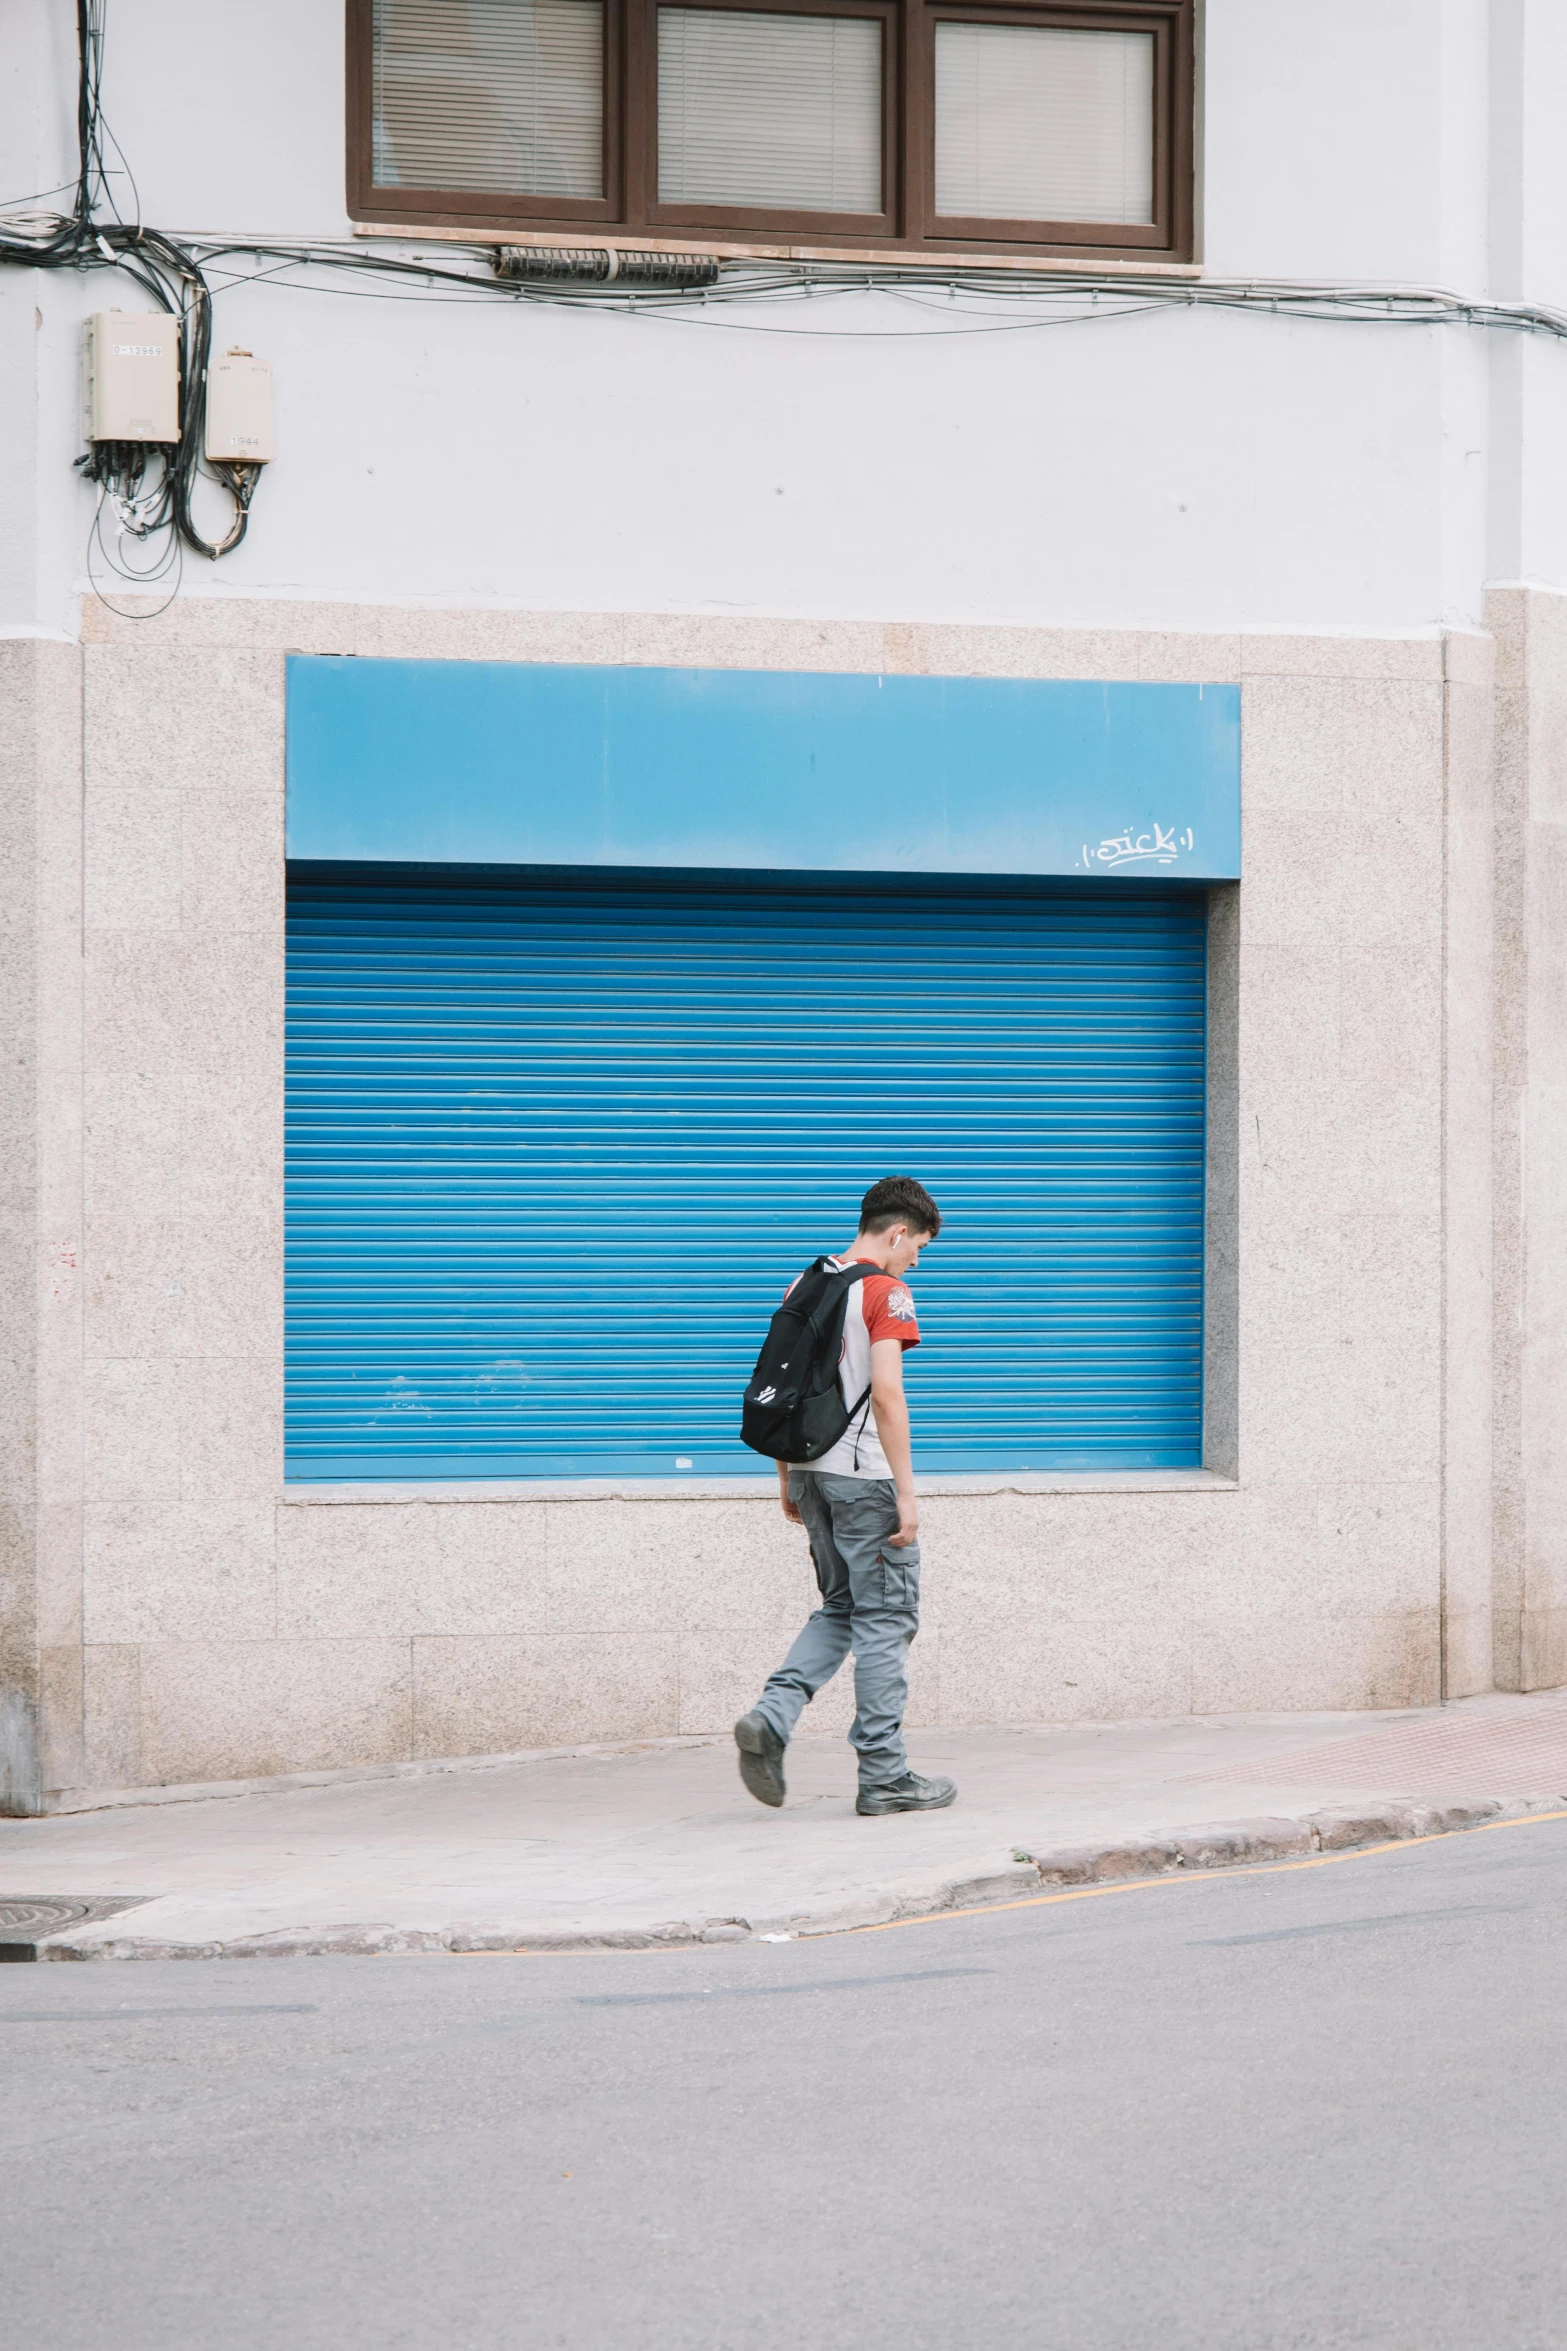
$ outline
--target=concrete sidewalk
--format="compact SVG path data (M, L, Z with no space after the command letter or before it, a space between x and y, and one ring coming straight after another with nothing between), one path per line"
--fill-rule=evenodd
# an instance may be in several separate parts
M1404 1714L1281 1715L931 1732L913 1738L915 1766L958 1779L958 1805L934 1816L855 1817L853 1756L839 1737L801 1735L789 1750L789 1805L771 1813L744 1795L727 1737L426 1766L225 1794L158 1791L101 1810L0 1824L0 1944L36 1938L38 1957L146 1957L627 1946L822 1932L1100 1879L1258 1859L1473 1824L1506 1811L1567 1803L1567 1690L1526 1697L1497 1694ZM126 1905L111 1917L49 1910L29 1922L26 1901Z

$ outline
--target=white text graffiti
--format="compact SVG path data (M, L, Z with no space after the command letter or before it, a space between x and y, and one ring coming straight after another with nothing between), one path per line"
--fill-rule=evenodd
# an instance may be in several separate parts
M1190 854L1196 844L1192 828L1169 830L1155 823L1150 829L1135 833L1130 827L1117 836L1102 839L1097 846L1083 844L1082 863L1087 871L1099 868L1110 870L1136 863L1174 864L1182 854Z

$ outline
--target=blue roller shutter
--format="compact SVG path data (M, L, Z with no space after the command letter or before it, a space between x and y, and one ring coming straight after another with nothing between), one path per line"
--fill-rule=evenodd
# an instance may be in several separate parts
M859 1192L879 1174L911 1172L931 1188L949 1221L914 1283L926 1342L909 1364L918 1464L945 1472L1197 1466L1201 1458L1206 909L1199 895L1150 885L807 884L320 867L300 869L289 886L288 1469L294 1480L715 1475L762 1469L737 1438L739 1396L772 1305L802 1262L852 1235Z

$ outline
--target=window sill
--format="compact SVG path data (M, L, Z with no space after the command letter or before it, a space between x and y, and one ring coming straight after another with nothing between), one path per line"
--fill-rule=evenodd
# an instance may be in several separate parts
M285 1484L279 1500L286 1506L311 1506L426 1503L470 1503L627 1500L662 1502L777 1498L775 1477L738 1475L733 1477L642 1480L637 1479L519 1480L337 1484ZM1239 1490L1238 1481L1207 1470L1165 1471L1120 1471L1035 1473L1005 1472L916 1478L921 1499L1000 1495L1122 1495L1134 1493L1231 1493Z
M734 261L767 260L831 262L929 270L934 273L980 270L1037 275L1042 273L1096 277L1115 275L1193 280L1204 275L1201 263L1117 254L1065 254L1058 250L937 250L932 247L825 245L662 236L621 229L606 232L587 222L576 231L536 231L526 224L494 226L423 225L410 221L354 221L355 238L389 240L402 244L440 242L474 246L522 245L563 250L589 249L699 255Z

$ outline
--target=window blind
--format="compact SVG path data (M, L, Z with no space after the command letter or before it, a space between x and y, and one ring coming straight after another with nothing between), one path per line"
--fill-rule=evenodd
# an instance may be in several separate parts
M1154 43L1152 35L948 21L936 26L936 212L951 218L1140 224L1152 223Z
M877 215L882 209L881 26L873 19L669 7L660 10L658 24L658 194L661 202Z
M373 165L376 186L591 198L603 194L603 0L374 0Z

